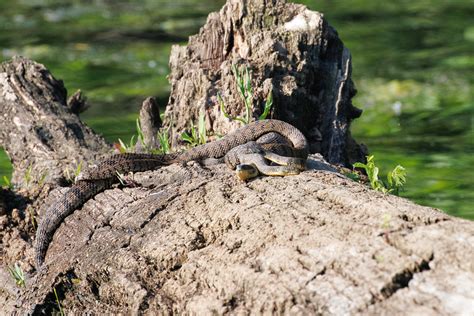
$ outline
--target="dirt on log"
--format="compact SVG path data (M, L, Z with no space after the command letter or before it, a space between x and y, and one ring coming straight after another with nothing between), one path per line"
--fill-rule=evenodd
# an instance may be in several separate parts
M82 123L74 112L83 106L67 107L64 87L43 66L23 58L16 58L0 67L1 145L7 150L19 175L31 166L37 175L44 171L39 166L49 166L49 177L40 181L24 183L18 174L15 179L18 190L0 189L0 311L5 314L52 313L58 309L58 301L67 314L271 314L401 314L458 315L472 312L474 297L474 223L451 217L437 210L417 205L404 199L376 192L341 175L319 155L311 155L307 170L298 176L280 177L260 177L246 183L240 181L224 165L202 166L193 162L183 166L176 165L132 175L136 187L116 187L97 195L65 220L55 234L46 257L46 269L38 274L33 267L34 214L41 218L44 208L60 197L67 188L56 186L62 183L63 169L73 164L73 159L90 162L111 148ZM320 85L339 89L319 91L320 100L342 100L336 103L320 102L294 112L295 116L279 116L294 96L314 91L297 83L293 94L281 94L282 85L272 85L275 101L273 117L283 118L301 128L309 138L319 128L323 137L319 141L322 154L342 152L342 162L350 161L349 138L352 84L344 74L350 74L350 57L337 67L319 66L334 75L327 78L320 73ZM229 1L219 14L211 14L209 21L219 26L215 19L225 13L240 12L242 18L231 24L235 39L247 25L294 25L310 24L319 13L306 11L302 6L275 1L263 7L263 2L251 1L245 9L239 1ZM311 55L326 46L325 54L307 56L308 60L341 55L327 41L312 47ZM217 113L208 123L213 128L236 125L223 119L215 108L206 108L206 118ZM8 271L16 262L26 273L26 287L18 287ZM229 106L237 106L237 95L229 81L223 87ZM175 78L177 64L172 69L171 80L174 90L185 82ZM179 125L176 105L169 106L166 115L174 115L176 129ZM262 76L256 63L251 62L255 81ZM337 34L322 20L318 20L326 31L320 34ZM294 68L304 71L306 63L296 58ZM269 14L247 20L259 8ZM293 68L285 66L291 78L301 78ZM291 35L301 40L316 40L298 33ZM233 48L221 62L228 63L227 57L235 53ZM189 65L189 73L196 74L194 66ZM20 139L25 153L17 148ZM169 101L178 100L174 91ZM332 126L336 131L325 130L324 126ZM232 114L241 114L243 109L236 109ZM183 109L184 117L193 112ZM315 114L313 123L306 117ZM21 159L34 159L26 163L21 163ZM190 78L189 87L197 84ZM343 142L327 142L327 138ZM202 92L209 88L203 83ZM36 190L42 194L31 195Z

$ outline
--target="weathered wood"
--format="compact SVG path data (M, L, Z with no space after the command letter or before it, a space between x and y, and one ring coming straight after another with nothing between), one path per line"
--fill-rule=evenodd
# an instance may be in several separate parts
M288 314L402 314L457 315L472 306L474 279L474 223L450 217L436 210L416 205L404 199L375 192L340 175L328 171L309 170L299 176L285 177L262 177L248 183L239 182L223 164L203 169L196 164L187 167L173 166L156 171L136 174L134 178L141 186L136 188L116 189L100 194L66 220L55 235L46 259L49 270L28 293L28 302L38 302L37 310L55 308L53 302L47 303L54 286L62 291L62 305L68 313L81 314L91 310L95 313L156 314L170 312L181 314L269 313Z
M81 90L77 90L74 94L69 97L67 101L67 105L71 112L78 115L88 109L90 105L87 103L87 99L83 94Z
M15 57L9 62L5 62L0 65L0 132L0 146L4 148L11 160L13 168L12 182L16 185L25 188L39 182L57 182L64 177L64 171L68 169L74 170L79 162L92 160L110 149L109 145L82 122L77 115L72 113L67 107L66 102L67 93L61 81L57 81L46 68L42 65L21 57ZM24 174L29 174L32 179L27 179Z
M143 103L139 115L140 124L144 138L144 143L145 147L150 148L155 148L159 147L159 142L157 138L157 134L162 125L160 114L160 109L154 98L148 97Z
M173 46L170 58L170 70L171 94L165 115L164 126L171 126L176 144L181 132L189 127L190 122L196 122L200 114L204 112L209 131L223 135L240 124L225 118L218 104L217 94L221 94L227 106L227 111L234 116L245 113L244 104L239 95L232 71L232 65L250 67L252 75L254 118L262 113L265 101L271 91L274 105L270 117L287 121L302 131L308 139L313 153L321 153L330 163L350 165L356 161L364 161L366 152L352 138L349 131L351 121L361 115L361 111L352 105L351 99L356 93L351 77L351 57L348 49L344 47L335 30L331 27L320 13L308 10L305 6L280 0L273 1L259 0L251 1L229 0L218 13L211 13L198 35L191 36L187 46Z

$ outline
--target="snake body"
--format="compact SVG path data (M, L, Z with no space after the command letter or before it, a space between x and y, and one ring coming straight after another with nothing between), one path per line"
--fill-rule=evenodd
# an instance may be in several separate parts
M162 166L178 163L183 163L194 160L203 160L207 158L221 158L232 152L226 159L226 163L233 168L240 164L251 164L264 174L267 167L261 164L258 156L264 156L266 152L264 148L254 145L239 147L255 140L268 133L277 133L286 139L291 145L292 156L302 161L306 160L308 153L308 145L305 137L297 128L285 122L277 120L265 120L252 123L238 129L219 140L196 147L184 152L160 155L131 153L114 155L99 162L96 166L85 171L79 178L65 193L62 197L46 210L39 223L36 235L35 248L35 258L38 271L43 264L49 244L55 232L64 219L90 199L100 192L107 189L117 182L117 172L122 173L147 171ZM301 163L296 169L291 166L292 159L288 168L279 169L275 174L272 168L265 174L275 175L281 175L298 173L301 168Z

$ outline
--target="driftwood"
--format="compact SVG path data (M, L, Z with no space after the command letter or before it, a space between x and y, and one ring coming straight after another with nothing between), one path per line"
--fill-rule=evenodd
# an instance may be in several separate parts
M241 182L224 165L202 166L196 163L134 174L135 187L117 187L99 194L68 218L55 234L46 258L47 270L40 274L34 272L32 243L34 231L30 214L42 211L67 188L57 188L64 178L64 169L74 165L73 159L91 162L100 155L111 151L111 147L84 125L72 111L82 105L67 107L64 87L42 66L26 59L16 58L0 67L1 144L14 162L16 184L31 190L0 190L0 303L2 314L30 311L50 313L58 309L53 289L58 293L60 304L68 314L92 313L155 314L175 313L208 314L212 313L359 314L424 314L457 315L471 312L474 299L474 224L413 203L401 198L376 192L339 174L318 155L312 155L307 170L298 176L284 177L261 177L247 183ZM290 113L291 93L284 97L278 84L273 87L275 98L274 117L285 118L297 125L310 137L314 128L321 129L322 139L313 138L313 149L319 148L324 157L339 157L339 162L346 163L355 157L349 147L361 154L360 147L351 139L348 130L352 83L347 76L344 84L320 94L321 99L342 101L313 103L314 108L294 112L294 120L276 113ZM271 14L278 14L277 24L291 22L298 14L314 17L300 6L289 5L288 13L280 0L266 6ZM174 116L175 135L185 124L177 110L189 119L191 110L184 109L186 102L172 92L166 117ZM235 44L248 16L253 12L258 15L257 1L253 1L245 10L232 0L219 15L240 8L242 19L233 26ZM233 127L214 106L206 108L207 121L214 130ZM18 288L6 269L16 262L27 272L26 288ZM31 166L34 175L40 175L45 165L50 171L46 178L25 183L22 175ZM171 82L175 91L186 82L175 78L177 72L172 60ZM320 77L318 85L335 86L334 77ZM325 137L341 134L345 135L340 142L326 143ZM202 91L217 89L217 81L203 84ZM340 50L328 49L323 55L330 59L338 54ZM142 124L154 129L159 122L145 122L146 114L142 114ZM315 125L306 118L314 109L318 113ZM221 86L225 80L223 75L218 89L232 91L231 83ZM152 113L155 106L149 101L144 104L144 112ZM338 120L328 114L334 106L340 110ZM275 20L262 15L259 23L264 26ZM230 101L236 91L225 94L229 106L238 104ZM321 19L327 35L336 33ZM220 30L213 13L208 20ZM222 54L222 64L233 53ZM215 60L201 64L214 68ZM39 194L31 195L33 188L41 188ZM225 41L231 35L218 33ZM233 109L233 115L241 113L242 109ZM265 81L261 73L255 80ZM335 131L325 130L331 123ZM189 65L189 72L196 74L195 69ZM311 38L300 34L298 40ZM296 79L298 73L288 70Z

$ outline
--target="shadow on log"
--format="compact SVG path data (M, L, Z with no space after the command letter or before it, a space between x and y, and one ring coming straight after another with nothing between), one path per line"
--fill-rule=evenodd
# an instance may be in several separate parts
M46 257L46 271L36 274L33 268L33 226L29 212L60 198L66 188L57 188L27 201L9 190L0 192L0 227L1 248L0 287L0 305L6 314L30 312L50 314L58 308L53 289L58 293L61 306L69 314L93 313L158 314L170 313L211 314L239 313L332 314L460 314L472 308L474 280L474 223L448 216L435 209L419 206L404 199L376 192L337 173L317 154L310 157L307 171L292 177L260 177L246 183L239 180L222 164L204 167L196 163L133 174L138 187L128 188L117 187L99 194L66 219L55 234ZM255 106L271 87L275 97L273 117L285 119L297 125L310 138L316 127L324 137L312 143L326 157L336 157L336 162L346 163L363 152L354 144L357 154L351 156L349 125L356 112L351 104L350 59L335 33L318 13L308 11L302 6L276 1L266 6L254 0L245 8L237 1L229 1L219 14L212 14L200 34L212 29L223 39L198 50L199 36L191 38L189 48L175 48L171 61L173 90L167 110L167 124L173 119L176 134L204 106L208 123L213 130L233 128L235 124L224 120L217 107L205 105L221 88L233 114L243 113L228 70L236 54L245 54L237 61L249 60L255 76ZM72 157L92 162L99 155L110 150L109 146L82 123L65 105L66 92L44 67L25 59L17 58L2 65L0 71L1 145L6 148L14 164L17 184L24 184L18 175L31 165L48 166L51 170L48 182L52 187L62 176L62 169L72 163ZM257 46L251 30L259 25L267 35L271 28L290 27L286 32L304 43L316 41L309 47L308 60L321 57L342 61L316 68L327 73L307 69L303 59L293 59L291 65L267 73L258 67L251 48ZM26 288L18 288L6 269L17 261L27 273ZM193 86L200 77L202 94L179 95L180 87ZM189 56L197 64L176 63L178 56ZM295 104L302 100L304 93L317 102ZM332 36L334 46L317 36ZM267 63L284 64L278 55ZM20 139L24 152L14 143ZM307 34L298 25L306 25ZM220 68L224 73L218 80Z

